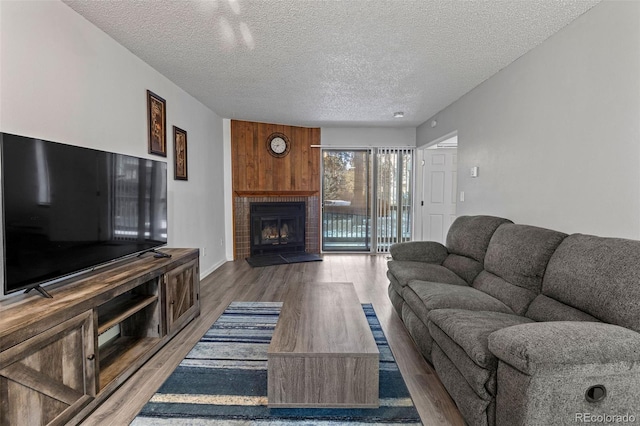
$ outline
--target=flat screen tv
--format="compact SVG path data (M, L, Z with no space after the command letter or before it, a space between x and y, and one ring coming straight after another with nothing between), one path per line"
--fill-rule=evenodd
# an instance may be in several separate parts
M23 289L28 290L53 281L167 244L167 168L164 162L118 154L0 132L3 222L2 220L4 293L8 294Z

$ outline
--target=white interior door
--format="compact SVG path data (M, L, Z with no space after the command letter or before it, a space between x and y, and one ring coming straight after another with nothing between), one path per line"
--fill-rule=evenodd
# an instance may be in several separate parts
M457 181L457 148L439 148L437 149L426 149L422 150L424 162L420 162L422 178L422 199L418 207L420 213L421 223L419 236L421 240L436 241L444 244L449 227L456 217Z

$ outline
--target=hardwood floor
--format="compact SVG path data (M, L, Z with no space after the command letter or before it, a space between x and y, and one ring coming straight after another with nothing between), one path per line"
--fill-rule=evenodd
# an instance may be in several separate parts
M424 425L465 425L458 410L431 367L419 354L399 318L393 309L387 294L386 257L381 255L349 254L324 254L324 261L256 268L251 268L245 260L226 263L201 281L201 315L193 321L126 382L104 403L84 421L82 425L128 425L138 412L200 338L210 327L231 301L281 301L291 285L304 281L353 282L361 303L372 303Z

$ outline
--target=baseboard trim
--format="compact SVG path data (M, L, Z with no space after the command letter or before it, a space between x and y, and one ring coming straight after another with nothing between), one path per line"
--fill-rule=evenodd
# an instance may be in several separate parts
M212 273L228 261L227 259L222 259L212 266L212 267L205 271L202 271L200 275L200 280L202 280Z

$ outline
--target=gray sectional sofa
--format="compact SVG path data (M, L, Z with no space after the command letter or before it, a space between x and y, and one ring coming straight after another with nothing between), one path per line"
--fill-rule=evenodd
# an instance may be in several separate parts
M422 241L397 244L391 247L392 260L388 261L389 297L421 353L431 363L469 425L540 425L575 424L589 418L615 421L620 415L640 421L640 241L576 234L570 235L547 229L514 223L507 219L488 216L462 216L452 224L445 245Z

